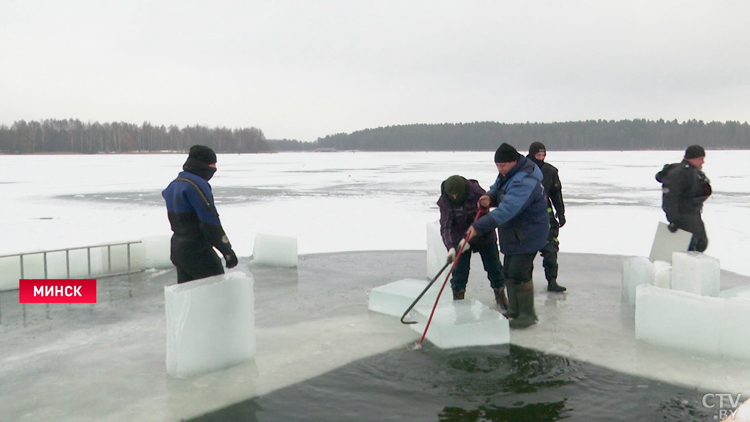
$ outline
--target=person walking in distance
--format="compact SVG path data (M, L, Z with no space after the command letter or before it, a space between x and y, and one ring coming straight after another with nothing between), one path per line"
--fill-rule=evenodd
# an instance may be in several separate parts
M662 207L669 222L669 231L676 232L678 228L687 231L693 234L688 250L702 252L706 250L708 243L708 238L701 215L704 203L712 193L710 182L702 170L706 154L704 148L699 145L691 145L686 149L683 160L679 163L666 164L661 171L656 174L656 180L662 184Z
M559 230L566 223L562 189L557 168L545 161L546 155L546 146L540 142L534 142L530 145L528 157L533 162L541 169L543 176L542 184L546 193L550 227L547 243L540 252L543 259L543 265L546 279L548 284L547 290L551 292L563 292L567 289L557 283L558 272Z
M234 268L238 263L238 259L223 229L215 206L211 187L208 182L216 171L216 154L210 147L195 145L190 148L189 155L183 166L183 170L161 194L166 202L168 216L173 234L171 241L171 261L176 266L178 283L182 283L225 273L221 261L213 249L218 249L225 259L227 268Z
M443 242L448 250L447 261L452 262L456 259L457 250L461 248L460 244L467 230L479 213L478 199L486 193L476 180L465 178L459 175L453 175L441 183L441 196L437 202L440 212L440 231ZM483 236L477 236L464 247L452 272L451 285L454 300L463 300L469 275L472 252L479 253L495 296L496 303L503 311L507 310L507 301L504 289L504 281L495 232L491 231Z

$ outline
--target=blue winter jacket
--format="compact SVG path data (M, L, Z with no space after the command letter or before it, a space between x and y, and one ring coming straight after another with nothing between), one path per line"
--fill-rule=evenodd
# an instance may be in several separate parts
M166 203L170 224L174 233L172 237L172 255L173 261L181 257L186 259L190 254L206 252L214 246L225 255L231 253L231 245L222 227L214 202L211 187L206 180L192 173L184 171L179 173L178 178L188 179L193 182L195 186L188 182L176 180L172 182L162 193ZM196 190L196 186L201 190Z
M543 175L540 169L530 160L525 157L521 157L516 165L508 173L504 178L500 173L495 182L486 194L491 197L491 204L496 207L492 211L475 222L473 226L480 236L498 227L499 246L502 253L506 255L514 255L538 252L546 245L549 229L549 216L547 208L547 199L541 183Z

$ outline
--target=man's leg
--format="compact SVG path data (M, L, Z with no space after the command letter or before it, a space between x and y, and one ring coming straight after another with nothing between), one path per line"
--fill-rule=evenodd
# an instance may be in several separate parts
M537 322L537 318L534 307L534 294L532 277L533 271L533 263L536 253L528 253L530 254L510 255L506 255L504 269L506 285L508 290L509 302L508 318L513 318L514 313L517 315L510 323L511 328L525 328Z
M221 260L212 249L198 254L192 254L180 260L176 263L178 279L178 283L182 283L190 281L204 278L216 275L224 274L224 269Z
M497 245L493 244L493 245L480 248L478 251L482 259L483 265L486 272L495 296L496 304L500 306L501 310L506 311L508 308L508 302L505 293L504 284L505 286L505 278L503 274L502 267L499 257L499 253Z
M564 292L566 288L557 284L558 266L557 260L559 248L559 243L557 239L548 239L548 240L545 246L540 252L543 259L543 265L546 279L548 283L547 290L553 292Z
M466 287L470 270L470 263L472 252L468 250L464 250L458 258L452 273L451 282L450 280L454 300L460 300L464 299Z

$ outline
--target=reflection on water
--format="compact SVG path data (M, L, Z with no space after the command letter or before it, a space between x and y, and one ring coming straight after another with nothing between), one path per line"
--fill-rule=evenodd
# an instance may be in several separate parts
M563 420L652 421L708 421L717 413L701 406L701 392L615 372L593 365L516 346L497 346L442 350L427 344L423 349L404 348L357 361L313 379L194 418L191 422L230 421L280 421L299 420L328 421L552 421Z

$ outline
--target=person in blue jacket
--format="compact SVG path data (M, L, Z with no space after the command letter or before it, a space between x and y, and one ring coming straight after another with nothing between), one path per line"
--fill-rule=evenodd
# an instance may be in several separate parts
M225 273L221 261L213 249L219 250L225 258L227 268L234 268L238 263L238 259L223 229L215 206L211 187L208 182L217 170L216 164L217 160L215 152L207 146L195 145L190 148L188 157L178 177L161 193L166 202L168 216L173 234L171 241L171 261L176 266L178 283L182 283Z
M476 236L481 236L497 228L500 250L504 255L504 263L503 267L508 298L508 311L505 315L510 319L510 327L515 328L524 328L538 322L534 307L534 294L532 277L534 257L546 244L549 231L549 217L547 209L547 199L541 183L543 176L538 166L522 155L511 145L504 143L495 152L495 161L499 174L496 180L487 193L478 199L481 207L496 207L472 224L465 238L469 241Z

